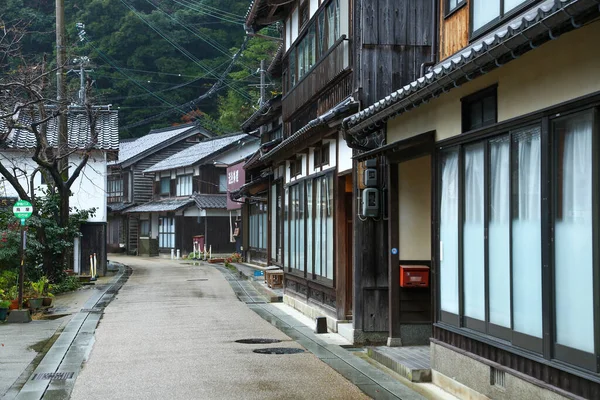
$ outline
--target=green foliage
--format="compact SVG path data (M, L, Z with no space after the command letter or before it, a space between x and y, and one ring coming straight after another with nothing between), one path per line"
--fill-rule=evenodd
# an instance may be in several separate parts
M62 280L57 283L52 285L54 294L59 294L76 290L80 288L81 284L77 276L64 276Z
M92 60L95 103L111 104L118 109L121 127L153 116L175 105L185 104L208 91L226 69L233 55L244 39L243 21L249 5L249 0L204 0L200 2L184 2L172 0L128 0L124 2L104 0L65 0L65 10L68 58L86 55ZM249 85L259 83L259 76L256 72L262 58L269 65L279 43L259 38L253 38L232 70L217 97L206 99L195 106L207 115L199 122L217 133L239 131L239 125L253 113L259 97L258 89ZM22 44L25 55L40 61L46 53L51 68L54 63L55 41L54 0L4 0L1 18L8 24L20 21L28 23L30 33ZM150 128L167 126L181 121L182 113L178 112L139 127L121 130L122 137L136 137L147 133ZM69 92L74 94L79 84L77 75L68 75ZM86 41L79 41L75 24L79 22L85 24ZM187 52L185 56L148 25L158 30ZM268 35L277 36L277 32L269 31ZM124 3L131 5L134 10L127 7Z
M38 297L51 297L54 295L48 291L52 288L47 277L43 276L38 280L30 283L32 289L34 294Z

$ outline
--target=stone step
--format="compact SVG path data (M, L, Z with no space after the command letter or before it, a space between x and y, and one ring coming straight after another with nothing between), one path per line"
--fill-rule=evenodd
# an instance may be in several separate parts
M378 347L368 347L368 355L373 359L389 368L404 377L413 382L431 382L431 372L429 354L429 346L416 346L394 347L380 346Z

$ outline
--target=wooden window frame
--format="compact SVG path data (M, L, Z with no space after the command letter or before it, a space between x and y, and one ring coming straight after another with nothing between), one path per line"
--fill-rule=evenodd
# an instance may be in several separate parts
M452 8L450 6L450 0L444 0L444 18L448 18L462 8L467 5L467 1L465 0L461 0L457 1L457 5Z
M171 178L170 176L168 177L160 177L158 182L159 188L158 193L163 196L166 195L170 195L171 193ZM163 192L163 181L168 181L169 183L169 190L165 192L164 190Z
M498 106L497 85L493 85L469 95L461 98L461 130L463 134L474 130L494 125L498 122ZM474 128L470 126L470 109L471 105L481 103L482 107L482 124ZM483 120L483 101L488 98L494 98L494 121L485 123Z
M464 268L461 257L462 222L459 222L459 270L458 275L459 315L440 310L440 285L436 285L436 326L469 336L486 343L495 344L523 357L537 359L560 370L578 370L583 374L595 377L600 371L600 300L600 247L600 205L600 144L600 93L561 104L511 120L473 131L466 135L460 135L437 143L435 177L436 193L435 240L439 240L441 196L441 166L439 154L452 148L458 149L459 159L458 179L459 183L459 221L462 221L461 212L464 208L464 163L464 146L482 141L486 143L485 154L485 224L487 233L489 206L489 139L508 134L512 141L512 132L516 129L538 124L540 128L541 174L541 240L542 274L541 278L542 292L542 338L533 337L513 330L512 323L510 328L500 327L489 322L489 289L485 293L486 311L486 321L473 320L463 315L464 297L462 279ZM595 354L589 353L558 344L556 340L556 311L553 300L555 291L553 213L557 204L556 195L555 171L558 160L555 155L557 148L555 133L552 127L555 120L586 111L593 111L592 142L593 227L593 266L594 328ZM489 287L489 260L486 255L485 264L486 287ZM510 159L510 184L512 197L512 160L514 156L511 148ZM435 262L439 265L440 250L437 246L434 251ZM513 303L511 283L511 322ZM512 259L509 277L512 282ZM509 212L512 221L512 200ZM489 245L486 233L485 248Z

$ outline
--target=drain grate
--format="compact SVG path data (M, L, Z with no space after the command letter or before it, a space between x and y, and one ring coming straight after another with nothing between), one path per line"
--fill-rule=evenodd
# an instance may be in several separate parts
M197 279L189 279L186 281L206 281L209 279L204 278L201 278Z
M264 344L275 343L279 343L282 341L277 339L259 338L252 338L250 339L243 339L237 340L234 342L245 344Z
M34 374L32 378L32 380L63 380L72 379L74 375L74 372L56 372L54 373L44 373Z
M279 355L286 354L291 354L304 353L304 350L296 348L265 348L261 349L257 349L253 350L254 353L263 354L275 354Z
M100 308L84 308L80 310L82 311L80 312L95 313L101 313L104 311Z

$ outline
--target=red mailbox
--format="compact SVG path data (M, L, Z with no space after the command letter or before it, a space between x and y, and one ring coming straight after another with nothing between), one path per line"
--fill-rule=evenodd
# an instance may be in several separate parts
M429 287L429 267L421 265L414 265L406 266L400 265L400 287Z
M193 236L193 241L194 245L196 245L199 250L200 251L204 251L204 244L205 242L204 235L195 235L197 236Z

